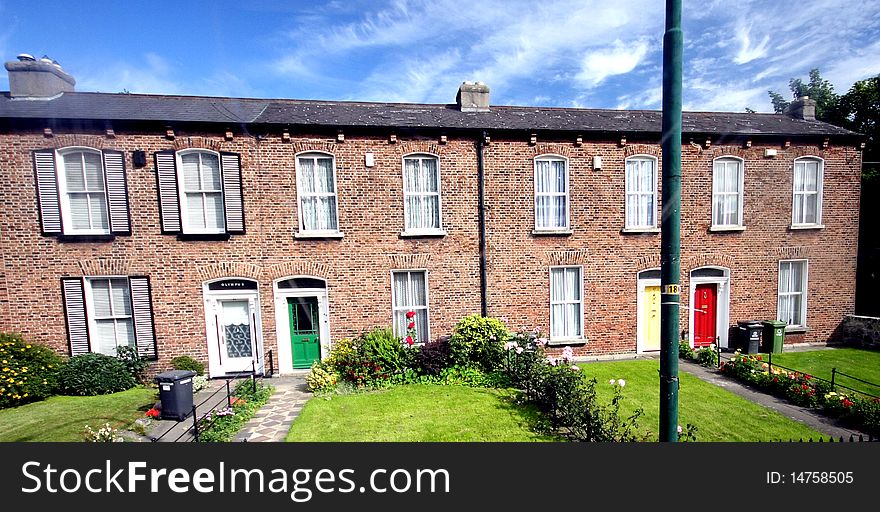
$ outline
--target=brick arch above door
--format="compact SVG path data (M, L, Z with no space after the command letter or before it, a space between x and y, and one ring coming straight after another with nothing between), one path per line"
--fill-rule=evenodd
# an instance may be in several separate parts
M290 261L265 267L262 274L267 279L273 281L284 277L295 276L310 276L328 279L330 274L330 270L329 266L323 263L311 261L307 262L297 261Z
M262 266L240 262L221 262L203 266L197 268L203 282L222 278L235 277L249 278L254 280L259 281L262 271Z
M684 270L690 271L697 268L709 266L714 266L728 268L732 268L736 262L732 256L724 254L706 253L708 254L694 255L683 258L681 268Z

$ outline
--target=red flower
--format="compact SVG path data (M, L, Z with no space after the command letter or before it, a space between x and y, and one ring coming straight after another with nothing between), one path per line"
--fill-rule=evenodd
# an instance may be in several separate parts
M159 414L159 411L154 408L152 408L145 412L147 417L156 418L158 418Z
M759 361L762 361L762 356L756 356L755 359Z
M411 319L417 314L413 311L409 311L406 313L406 317L407 319Z
M807 374L805 374L804 377L807 380L809 380L813 377Z
M415 322L410 322L407 327L409 329L414 329L415 327Z
M853 404L853 402L848 399L844 399L843 402L844 407L848 408L852 406Z
M412 337L411 336L407 336L405 341L406 341L407 344L411 346L412 345L414 344L414 341Z

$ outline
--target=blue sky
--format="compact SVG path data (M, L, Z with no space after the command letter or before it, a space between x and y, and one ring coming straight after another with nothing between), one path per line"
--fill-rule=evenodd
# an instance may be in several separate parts
M0 54L5 62L21 52L52 57L77 79L77 91L121 92L254 97L441 103L453 102L460 82L477 79L490 85L492 104L601 108L660 109L664 2L657 0L572 1L564 0L484 0L214 1L195 4L163 1L133 2L0 1ZM736 0L684 0L684 106L686 110L743 111L745 107L772 112L766 90L772 89L788 95L788 81L818 67L839 93L845 93L854 81L880 73L880 0ZM1 73L0 90L8 90L7 74Z

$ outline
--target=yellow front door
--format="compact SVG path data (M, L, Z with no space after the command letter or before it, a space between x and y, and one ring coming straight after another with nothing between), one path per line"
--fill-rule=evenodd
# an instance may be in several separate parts
M642 325L642 351L660 351L660 286L646 286L643 295L643 303L641 323Z

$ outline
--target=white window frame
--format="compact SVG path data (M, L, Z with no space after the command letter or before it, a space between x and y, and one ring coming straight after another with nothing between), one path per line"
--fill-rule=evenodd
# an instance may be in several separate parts
M188 149L175 152L177 170L178 190L182 233L187 234L219 234L226 233L225 193L223 187L223 174L221 158L219 153L209 150L199 148L197 149ZM223 214L217 228L196 228L190 225L190 222L187 205L187 193L183 176L183 166L182 157L190 154L210 154L217 158L220 183L220 187L219 191ZM201 189L194 191L189 191L190 193L215 194L218 190ZM204 206L205 202L203 200L203 208L205 217L207 220L208 213ZM199 162L201 178L201 155ZM200 182L200 187L204 185Z
M712 163L712 205L711 209L712 221L712 228L739 228L743 227L744 200L744 180L745 170L744 159L735 156L725 155L714 159ZM721 192L715 189L715 177L717 170L716 165L720 163L725 166L735 162L739 166L738 187L737 192ZM733 195L737 194L737 212L735 224L716 224L716 215L718 208L716 201L716 197Z
M583 266L579 265L560 265L556 266L550 266L548 274L549 284L548 291L549 289L549 314L550 324L548 330L548 335L552 343L563 342L582 342L585 338L584 311L584 277ZM558 305L573 304L578 303L580 307L580 333L576 336L558 337L554 337L552 333L553 319L553 306ZM577 269L579 277L580 297L578 301L569 300L553 301L553 280L552 276L555 269Z
M111 234L109 205L107 189L107 179L104 164L103 153L99 150L87 147L76 146L57 150L55 155L56 165L56 171L62 220L63 231L64 235L107 235ZM103 187L103 195L105 208L107 212L107 229L72 229L72 215L66 175L64 164L64 156L71 153L92 153L98 156L100 164ZM97 191L89 191L88 202L91 206L91 194L98 193ZM89 216L91 224L91 208L89 208Z
M99 351L99 343L96 337L98 320L114 320L114 335L117 349L119 346L119 334L116 325L117 320L131 319L132 332L135 333L133 304L128 304L132 310L132 315L113 315L110 317L97 318L94 303L94 293L92 287L92 281L105 280L110 282L110 303L111 311L115 309L112 298L112 280L117 279L125 280L129 288L129 301L131 301L131 292L129 278L128 276L111 275L113 276L88 276L84 277L84 293L89 333L89 350L93 353L104 353ZM137 342L135 340L133 345L125 345L136 348ZM106 354L104 355L116 356L115 352L114 354Z
M789 320L780 318L782 316L780 310L782 295L792 296L801 295L801 310L802 324L791 324L787 325L786 330L802 330L807 328L807 310L809 261L806 259L791 259L787 260L780 260L778 263L777 276L777 319L787 323ZM781 279L782 275L781 268L783 264L791 264L794 263L803 263L803 289L799 292L790 292L782 293Z
M337 236L341 235L339 212L339 196L337 176L336 158L334 154L320 151L310 151L299 152L294 156L295 168L295 175L297 194L297 209L298 221L297 230L298 234L309 236L323 236L321 235ZM301 173L300 158L311 158L315 159L324 158L330 159L332 166L334 193L309 193L304 196L300 186L300 179ZM334 197L336 228L327 230L307 230L304 225L302 211L303 213L302 201L304 197L330 197Z
M564 232L570 231L571 206L570 195L570 174L569 159L564 156L556 154L545 154L534 157L533 165L533 194L534 200L533 205L534 227L535 231L543 233ZM564 226L544 227L538 226L538 218L537 211L539 194L537 188L537 183L538 179L537 172L538 162L543 161L561 161L564 163L565 179L565 199L566 217ZM545 192L540 194L541 196L554 197L562 195L558 193L547 193Z
M390 276L391 283L392 315L392 329L395 324L395 317L397 313L402 311L404 314L409 311L424 310L425 314L427 329L427 339L417 339L417 344L423 344L431 340L430 304L429 287L429 273L427 269L423 268L416 268L412 269L395 269L391 271ZM394 282L394 275L397 273L405 273L409 274L419 272L424 273L425 291L425 306L397 306ZM402 338L407 334L394 332L395 335Z
M403 156L401 161L402 169L401 175L402 179L403 204L404 218L404 235L439 234L445 234L443 229L442 204L442 194L440 160L439 156L431 153L412 153ZM438 226L435 228L426 228L414 229L407 226L407 221L409 217L407 214L407 198L411 196L422 196L424 197L437 195L438 201ZM421 160L434 160L436 163L436 169L437 193L432 192L420 193L406 191L406 160L419 159L419 165L421 169Z
M794 159L792 167L792 227L822 227L822 212L824 181L824 159L816 156L805 156ZM796 171L798 163L808 161L816 162L818 166L817 175L817 190L814 192L800 191L796 191ZM800 222L800 219L795 218L796 213L795 208L795 197L798 195L816 195L816 222ZM804 216L806 212L806 201L803 208Z
M625 195L624 200L625 222L625 228L634 230L651 229L655 229L657 226L658 186L658 160L654 155L640 154L630 156L625 159L624 174L624 189ZM652 224L635 224L629 217L628 199L630 195L648 195L641 192L630 193L629 188L629 175L626 169L626 165L631 161L650 161L652 165L653 179L653 185L652 189L653 195L653 209L651 213L652 220Z

